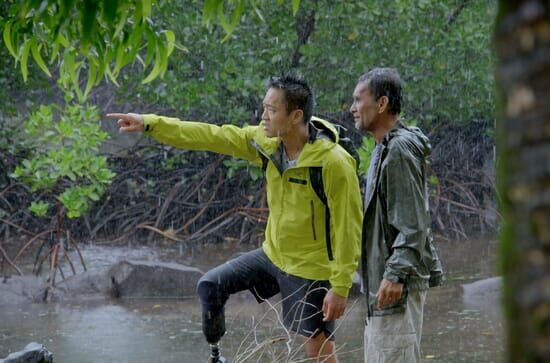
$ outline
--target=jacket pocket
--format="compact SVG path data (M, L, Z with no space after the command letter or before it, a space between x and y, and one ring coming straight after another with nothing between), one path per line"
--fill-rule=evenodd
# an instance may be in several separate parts
M314 208L314 204L313 200L310 200L311 219L311 223L313 236L313 240L317 240L315 224L315 217Z
M307 185L307 180L301 179L290 177L288 180L289 182L303 185Z

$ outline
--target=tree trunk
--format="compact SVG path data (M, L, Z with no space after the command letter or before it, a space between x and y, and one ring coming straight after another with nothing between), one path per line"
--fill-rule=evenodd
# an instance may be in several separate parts
M549 261L550 245L550 2L546 0L500 0L495 35L495 42L497 54L497 79L499 102L497 121L497 146L499 155L498 178L501 211L504 219L501 232L500 258L505 280L504 295L508 335L508 362L550 362L550 265Z

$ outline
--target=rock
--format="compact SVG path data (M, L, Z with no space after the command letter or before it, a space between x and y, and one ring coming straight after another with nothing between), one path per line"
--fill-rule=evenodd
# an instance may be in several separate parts
M91 298L96 297L102 297L108 294L110 286L109 280L105 272L90 272L89 271L66 277L64 281L57 283L56 288L50 292L52 301L71 300L77 300L83 297Z
M114 297L166 297L179 298L183 297L194 296L197 282L204 273L199 269L175 263L169 263L142 261L120 261L108 271L107 275L110 282L110 294Z
M0 306L8 304L17 304L27 302L39 302L42 298L47 285L45 279L34 276L11 276L5 277L0 281Z
M196 268L174 263L169 263L142 261L120 261L107 271L85 272L74 275L70 275L63 281L57 282L56 287L48 291L48 301L79 301L108 296L117 297L166 297L177 298L194 296L196 285L203 272ZM0 305L42 302L48 285L46 277L24 276L11 276L0 279Z
M53 354L48 351L42 344L31 342L25 347L23 351L11 353L5 359L0 359L0 363L53 363Z
M493 277L491 278L485 279L466 284L461 285L463 302L465 307L469 309L482 310L490 311L501 305L501 301L502 277Z

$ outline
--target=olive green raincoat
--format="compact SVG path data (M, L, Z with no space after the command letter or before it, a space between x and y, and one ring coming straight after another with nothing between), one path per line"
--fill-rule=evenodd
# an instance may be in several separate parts
M427 159L431 149L428 138L417 128L399 126L389 132L378 145L377 156L373 166L372 185L367 187L365 198L365 215L363 224L362 265L363 288L366 294L369 316L390 314L404 311L408 289L424 289L441 284L442 268L432 241L430 228L431 222L429 214L426 171ZM405 287L405 293L397 303L376 311L376 293L383 278L393 282L403 282Z

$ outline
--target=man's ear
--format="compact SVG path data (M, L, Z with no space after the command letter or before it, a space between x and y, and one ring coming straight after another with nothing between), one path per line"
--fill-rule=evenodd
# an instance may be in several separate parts
M303 110L299 109L298 109L291 111L292 120L293 124L295 124L302 123L304 115Z
M381 96L378 100L379 111L377 112L380 114L384 113L384 111L389 109L389 98L386 96Z

